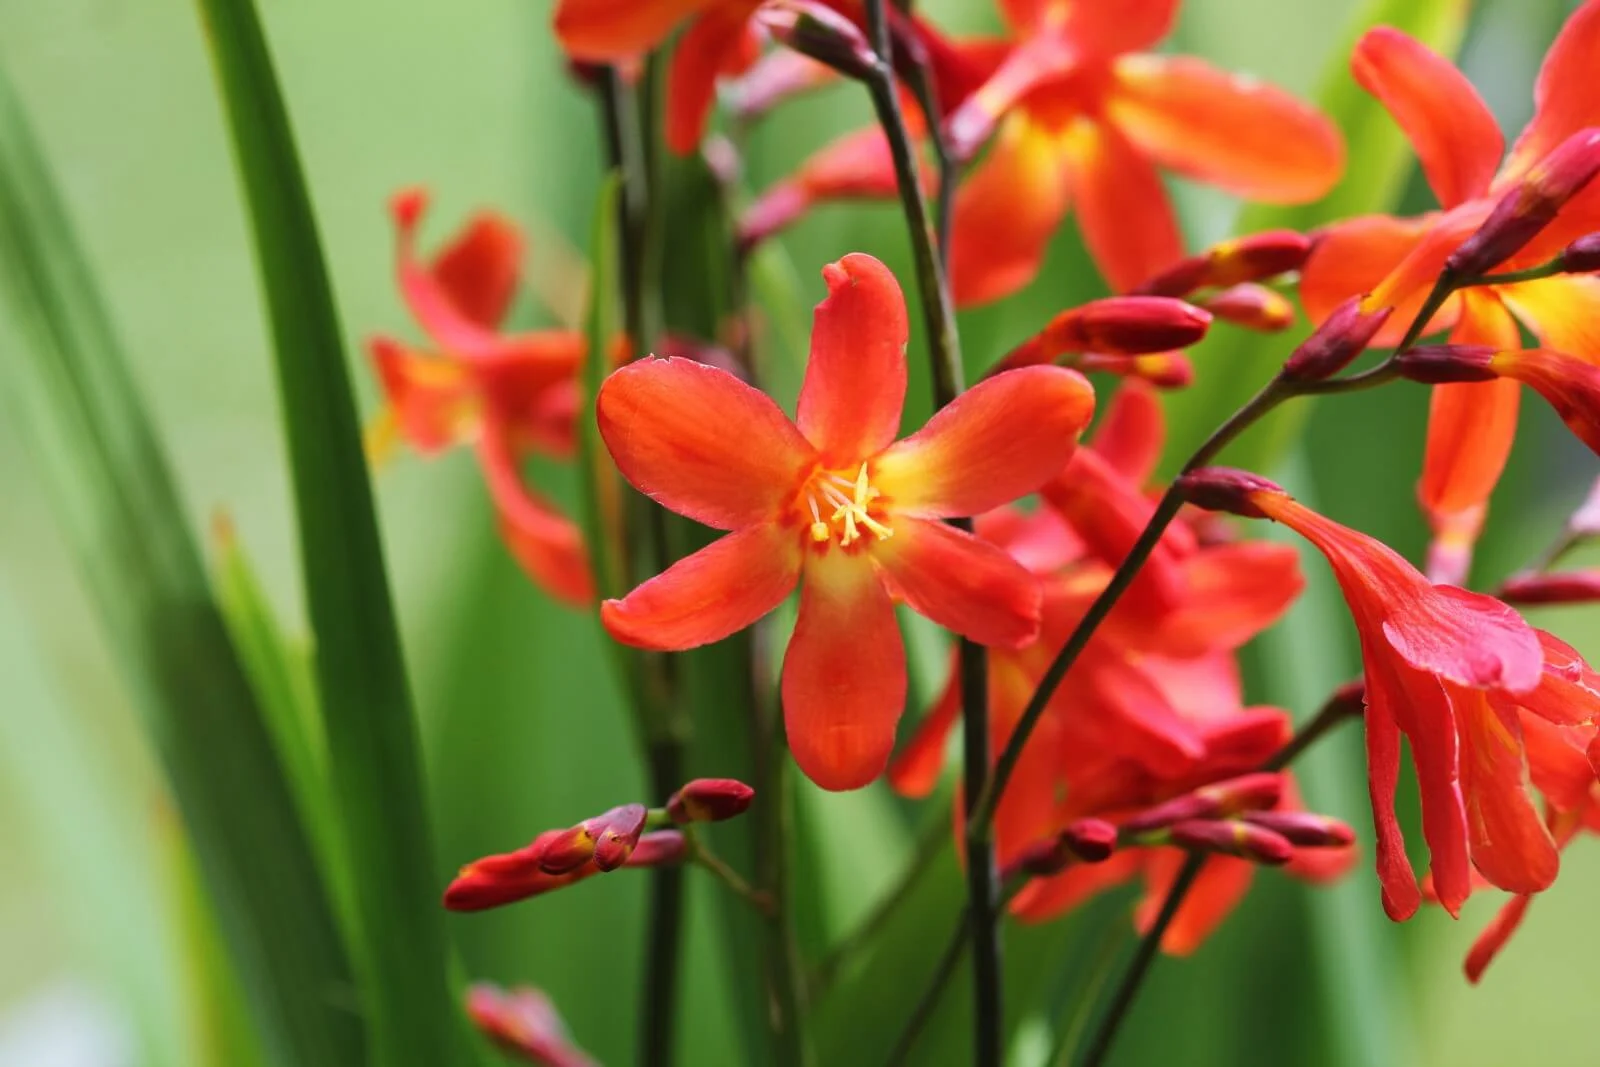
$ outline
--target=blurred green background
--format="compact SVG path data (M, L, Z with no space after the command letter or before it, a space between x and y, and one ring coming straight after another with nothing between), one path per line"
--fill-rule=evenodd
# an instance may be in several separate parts
M220 1064L219 1003L194 961L210 936L175 818L16 426L0 421L0 945L0 1065ZM0 4L0 60L27 104L159 423L197 531L225 508L285 620L303 630L285 461L255 276L219 110L193 10L170 0ZM351 353L371 331L414 333L392 285L385 197L400 185L424 183L436 192L435 235L473 206L497 206L530 225L536 261L562 241L583 243L599 172L594 108L563 76L542 0L468 0L455 4L265 3L262 7L306 164ZM1600 850L1581 840L1569 853L1561 882L1533 907L1523 930L1476 991L1459 976L1464 949L1500 901L1475 898L1458 924L1432 910L1401 928L1386 922L1366 863L1342 887L1318 894L1264 875L1247 906L1192 960L1162 962L1133 1018L1118 1062L1270 1063L1593 1064L1593 964L1600 942L1588 905L1600 880ZM484 491L467 456L426 463L406 456L378 477L382 526L426 743L442 887L457 864L628 798L643 787L594 624L531 590L497 544ZM547 987L581 1043L606 1063L628 1060L644 879L616 877L525 906L451 920L471 974ZM1285 475L1335 516L1417 555L1424 533L1411 503L1426 396L1401 387L1322 404ZM804 794L806 942L834 936L889 883L927 811L912 811L876 791L844 797ZM1358 5L1350 0L1189 0L1171 46L1311 94ZM1504 575L1546 541L1596 473L1595 461L1532 403L1479 560L1481 581ZM1557 0L1492 0L1475 8L1461 61L1508 131L1525 121L1537 61L1571 5ZM1351 669L1348 626L1319 585L1286 632L1254 652L1256 695L1304 712ZM966 316L963 342L973 363L990 358L1058 308L1101 292L1068 226L1039 281L1021 298ZM801 308L821 297L820 264L859 248L904 264L904 240L894 207L826 207L784 242ZM709 1063L737 1062L711 910L722 902L695 878L683 1050ZM1031 1012L1052 1010L1066 947L1095 939L1088 927L1126 922L1121 898L1057 928L1012 930L1011 945L1033 999L1014 1003L1017 1063L1035 1063L1047 1044ZM827 135L866 118L859 94L839 88L790 107L749 138L750 183L762 187ZM1306 761L1312 801L1367 830L1357 730ZM824 1050L852 1048L852 1027L896 1028L865 1001L819 1008ZM1185 187L1178 193L1196 243L1227 233L1235 208L1225 199ZM1592 656L1600 653L1593 611L1539 617ZM945 0L925 6L951 28L988 25L982 4ZM877 986L914 988L921 967L887 960L874 971ZM1227 374L1228 347L1208 348L1200 374ZM1413 173L1403 203L1420 210L1429 194Z

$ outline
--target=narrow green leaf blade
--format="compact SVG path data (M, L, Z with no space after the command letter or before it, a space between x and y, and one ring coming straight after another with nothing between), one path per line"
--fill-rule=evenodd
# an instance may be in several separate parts
M228 947L272 1062L341 1066L363 1059L359 1025L342 1003L350 987L349 970L329 900L270 736L216 608L173 479L51 178L9 84L0 78L0 274L17 346L0 364L4 394L38 455L64 531L100 613L113 654L165 768L190 835Z
M1356 41L1365 30L1379 24L1399 28L1448 56L1460 45L1468 14L1467 0L1368 0L1360 9L1341 45L1334 52L1315 102L1340 127L1346 142L1347 172L1338 186L1325 198L1309 205L1281 206L1254 205L1243 213L1236 230L1243 233L1275 228L1307 230L1336 219L1393 209L1414 163L1413 151L1386 110L1354 81L1347 66ZM1197 371L1194 386L1170 396L1168 406L1171 440L1166 462L1173 469L1274 374L1306 329L1303 321L1284 334L1263 335L1222 327L1192 352ZM1281 453L1310 412L1312 402L1302 399L1278 409L1225 453L1227 463L1263 470Z
M317 652L317 680L325 717L330 773L343 821L343 841L356 908L353 944L376 1063L435 1066L463 1062L464 1032L449 991L449 959L418 750L418 738L334 301L293 136L256 10L250 0L199 0L252 228L276 356L275 362L299 523L301 565Z

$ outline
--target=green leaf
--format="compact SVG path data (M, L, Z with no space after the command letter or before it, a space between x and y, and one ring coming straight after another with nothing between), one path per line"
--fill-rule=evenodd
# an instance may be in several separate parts
M250 219L276 355L275 363L298 518L300 558L312 629L333 789L343 821L342 843L355 903L352 944L362 982L362 1006L377 1063L434 1066L464 1062L464 1029L449 987L449 955L413 713L338 320L293 136L256 12L250 0L199 0Z
M1358 36L1374 25L1385 24L1401 29L1446 55L1454 54L1464 31L1469 6L1462 0L1367 0L1353 20L1343 43L1336 50L1315 102L1344 133L1347 169L1342 181L1324 199L1308 205L1280 206L1255 205L1242 213L1236 231L1244 233L1279 227L1305 231L1333 220L1394 209L1413 164L1413 151L1386 110L1354 82L1347 65ZM1197 369L1196 383L1168 398L1170 437L1166 463L1170 474L1205 438L1273 376L1306 329L1303 320L1285 333L1265 336L1221 326L1191 352ZM1225 462L1262 470L1283 452L1311 410L1311 400L1302 399L1281 407L1224 453Z
M363 1047L358 1023L341 1003L351 981L331 906L277 753L214 602L173 479L53 183L10 86L0 79L0 271L19 345L2 363L6 398L31 439L59 512L60 523L98 608L110 647L167 773L218 914L218 920L271 1062L337 1066L361 1062Z

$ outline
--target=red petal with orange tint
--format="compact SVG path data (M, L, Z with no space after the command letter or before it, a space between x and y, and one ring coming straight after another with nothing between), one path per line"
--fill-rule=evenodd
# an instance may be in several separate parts
M572 58L603 62L635 57L661 44L678 24L697 11L712 6L718 0L558 0L554 14L554 29L563 48Z
M1140 850L1129 849L1115 852L1109 860L1096 864L1070 866L1060 874L1030 881L1014 899L1010 907L1011 912L1023 921L1034 922L1046 921L1067 913L1099 893L1119 885L1134 877L1144 865L1146 859Z
M752 5L722 2L713 4L683 33L674 46L667 72L664 140L670 151L681 156L693 154L701 141L716 94L716 82L720 75L735 73L744 65L746 37L750 31Z
M1505 150L1499 126L1468 79L1452 63L1413 38L1390 27L1376 27L1361 38L1352 57L1352 69L1357 81L1385 106L1411 142L1439 202L1447 208L1486 193Z
M797 425L821 455L823 465L833 469L858 465L890 444L898 434L907 380L905 348L908 336L907 314L902 290L888 267L869 255L853 253L822 269L829 295L815 308L809 359L797 406Z
M476 393L462 366L446 360L422 355L389 338L377 337L369 341L369 353L387 402L391 407L405 441L421 453L434 453L460 442L476 428L480 410Z
M903 796L921 798L928 796L937 784L945 763L946 745L949 733L960 716L962 696L958 676L953 668L951 677L935 703L926 713L907 742L889 766L888 779L892 788Z
M1368 635L1362 634L1367 702L1365 720L1369 792L1376 832L1375 859L1384 910L1391 920L1403 921L1414 915L1421 903L1421 893L1408 857L1403 835L1395 811L1395 795L1400 771L1401 737L1391 709L1407 697L1396 676L1394 668L1383 658L1381 650L1370 647Z
M1023 36L1045 31L1056 34L1072 43L1076 52L1085 56L1109 56L1148 48L1156 44L1170 32L1179 0L1125 0L1112 4L1085 0L1000 0L1001 12L1010 26Z
M1547 347L1593 363L1600 364L1600 278L1593 275L1559 275L1539 281L1496 287L1494 291ZM1516 348L1518 344L1499 345L1501 348Z
M1031 642L1038 635L1041 597L1037 578L1003 551L967 533L937 521L896 516L893 538L873 543L871 557L882 570L892 592L919 613L942 626L987 645L1015 648Z
M1319 324L1350 297L1370 292L1411 253L1436 216L1403 219L1385 215L1358 216L1332 225L1318 232L1310 255L1301 270L1299 293L1309 319ZM1377 346L1391 346L1398 341L1410 321L1391 318L1374 342Z
M1600 125L1600 98L1594 93L1595 57L1600 54L1600 0L1588 0L1567 21L1546 54L1534 91L1534 116L1515 143L1502 175L1502 183L1514 181L1571 135L1588 126Z
M1498 887L1516 893L1539 892L1554 883L1560 861L1553 838L1526 791L1527 765L1519 725L1514 714L1499 714L1483 693L1458 691L1453 700L1461 745L1461 789L1465 799L1472 861L1485 878Z
M463 315L490 330L499 326L515 293L521 270L523 242L519 229L509 220L498 214L485 212L472 217L457 238L439 253L433 264L433 272L439 283Z
M945 138L948 149L957 160L970 160L989 139L999 123L1032 91L1048 81L1070 70L1078 58L1071 43L1054 34L1035 34L1019 42L1012 42L995 69L965 100L956 101L945 119Z
M1061 171L1063 157L1059 146L1044 129L1029 121L1022 113L1008 117L992 150L957 191L952 229L951 282L956 305L964 307L987 303L1014 293L1032 281L1041 265L1048 243L1068 210L1068 185Z
M888 506L896 513L911 513L931 517L954 517L981 514L1033 491L1064 467L1093 412L1093 392L1086 379L1074 371L1048 366L1035 366L1009 371L981 381L936 413L920 431L886 449L873 464L873 484L884 493Z
M1468 981L1474 984L1479 982L1486 967L1498 954L1521 923L1532 897L1527 895L1515 896L1504 905L1474 942L1465 960L1464 969Z
M1600 455L1600 367L1548 349L1533 349L1499 354L1493 358L1491 367L1509 378L1529 384L1548 402L1575 435L1595 452Z
M586 552L578 527L537 494L522 480L509 438L499 423L487 423L479 443L479 458L497 514L500 531L510 552L534 583L566 603L581 607L591 605L595 595Z
M688 359L643 359L619 369L607 378L598 395L597 414L600 431L618 468L635 487L668 508L712 527L727 529L770 521L791 499L816 454L772 399L725 372Z
M1161 179L1150 159L1115 127L1079 119L1064 135L1070 159L1070 192L1076 203L1080 230L1095 263L1115 291L1130 290L1182 256L1182 242L1173 209Z
M1258 541L1209 546L1183 562L1184 597L1176 609L1162 617L1154 629L1136 637L1142 650L1174 657L1195 657L1212 651L1236 649L1277 621L1298 596L1304 585L1298 553L1292 545Z
M836 791L860 788L872 782L884 770L893 748L895 726L903 710L907 683L904 651L892 601L865 558L831 551L809 557L804 568L799 616L783 662L781 688L788 744L801 771L821 788Z
M1133 485L1143 485L1150 478L1159 462L1165 435L1164 416L1160 400L1154 389L1137 379L1127 379L1118 387L1093 436L1091 446L1111 468Z
M712 643L747 627L777 606L795 588L803 555L794 531L773 522L739 529L679 561L620 600L604 601L600 618L613 637L636 647L676 651Z
M1251 199L1282 203L1306 202L1324 195L1338 179L1343 167L1344 147L1337 129L1318 111L1281 90L1249 78L1232 75L1194 57L1144 54L1124 57L1115 64L1116 87L1108 100L1109 118L1139 151L1180 173Z
M1243 899L1254 876L1254 863L1227 856L1214 856L1206 859L1190 890L1163 936L1160 948L1168 954L1182 956L1194 952ZM1145 871L1145 892L1135 912L1135 927L1142 934L1148 932L1153 925L1187 858L1184 852L1173 849L1156 849L1150 854Z

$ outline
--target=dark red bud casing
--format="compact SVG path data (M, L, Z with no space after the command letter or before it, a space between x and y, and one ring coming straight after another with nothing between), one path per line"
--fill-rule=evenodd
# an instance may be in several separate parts
M1299 269L1309 254L1312 242L1306 235L1290 230L1273 230L1220 242L1198 255L1184 259L1139 286L1136 292L1155 295L1180 296L1205 287L1227 287L1271 277Z
M864 33L854 22L823 4L809 0L769 0L756 11L756 19L779 43L856 80L864 80L877 76L883 62L870 45Z
M1283 293L1249 282L1231 286L1201 300L1201 304L1218 318L1237 326L1261 332L1282 332L1295 322L1294 306Z
M1337 848L1350 846L1356 841L1352 827L1340 820L1312 813L1298 811L1288 812L1262 811L1249 813L1243 816L1245 822L1277 834L1296 846Z
M1513 256L1556 218L1560 210L1600 172L1600 128L1588 127L1571 135L1542 160L1534 165L1517 185L1504 194L1483 224L1446 260L1446 271L1460 277L1470 278L1483 275Z
M1362 296L1356 296L1337 307L1328 317L1287 359L1280 373L1283 379L1293 382L1322 381L1338 373L1365 350L1393 312L1392 307L1381 307L1375 310L1364 310Z
M695 779L683 786L670 797L665 807L669 817L676 824L720 821L734 817L748 810L754 798L754 790L744 783L733 779Z
M1396 355L1394 364L1399 373L1409 380L1429 384L1490 381L1499 377L1490 365L1497 350L1489 346L1442 344L1416 347Z
M1498 592L1499 599L1514 605L1544 605L1588 603L1600 600L1600 569L1583 570L1552 573L1530 573L1511 576L1505 581Z
M1230 855L1268 865L1283 865L1293 858L1294 847L1288 839L1271 830L1240 821L1192 820L1173 824L1167 831L1172 844L1195 851Z
M1281 493L1285 491L1274 482L1249 472L1227 467L1207 467L1180 476L1175 483L1189 503L1206 510L1225 512L1251 518L1266 518L1264 514L1251 499L1252 493Z

